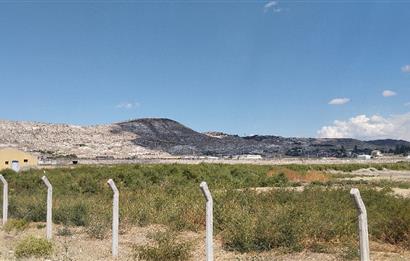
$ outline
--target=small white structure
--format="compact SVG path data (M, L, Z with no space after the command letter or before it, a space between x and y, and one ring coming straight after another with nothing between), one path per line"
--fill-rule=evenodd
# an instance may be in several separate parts
M371 157L376 158L384 156L383 155L381 151L377 150L373 150L371 153Z
M357 159L362 160L370 160L371 158L371 156L370 155L362 154L363 155L359 155L358 154Z
M262 156L260 155L256 155L248 154L246 155L239 155L238 159L241 160L261 160L262 158Z

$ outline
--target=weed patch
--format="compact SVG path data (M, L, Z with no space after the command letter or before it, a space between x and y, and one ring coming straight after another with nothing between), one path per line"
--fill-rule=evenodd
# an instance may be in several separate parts
M23 231L28 228L29 224L28 221L27 221L23 219L12 219L8 220L4 227L4 230L9 233L9 232L14 231L20 232Z
M372 240L396 245L410 250L410 199L395 197L389 193L389 187L399 185L391 182L380 184L364 181L338 181L324 171L331 169L350 171L368 167L394 169L410 169L410 164L406 163L391 164L299 165L270 166L209 164L187 165L172 164L96 166L80 166L73 169L67 168L59 168L47 170L47 177L53 185L54 222L69 226L84 226L87 233L91 238L103 239L111 227L112 203L112 192L105 182L110 178L114 180L120 192L120 220L122 228L137 225L161 224L175 231L203 231L205 222L205 201L199 189L199 181L207 181L214 198L214 222L215 232L222 240L224 249L244 252L274 250L291 252L309 249L316 252L331 251L333 247L344 247L341 242L348 243L357 242L357 216L354 204L349 194L350 187L359 187L368 212L369 234ZM46 192L40 177L45 174L40 170L32 169L18 176L8 171L1 172L9 182L10 194L9 214L12 219L26 220L28 222L44 222L46 213L45 203ZM303 192L290 191L289 187L310 182ZM158 242L144 251L160 255L161 249ZM256 193L252 188L274 186L279 188ZM377 191L373 188L383 184L383 190ZM178 240L172 242L178 244Z
M191 256L192 244L187 242L182 242L178 240L176 234L168 230L164 232L157 232L150 237L155 241L154 245L150 246L142 246L134 247L134 257L135 259L151 261L164 261L162 260L176 261L189 260L190 256Z
M17 258L21 258L26 257L26 258L31 257L43 258L47 257L51 255L53 250L53 244L45 239L36 238L31 236L24 239L17 244L15 251L15 255Z
M59 229L58 228L57 235L60 236L68 237L72 236L72 233L70 229L66 227L64 227Z

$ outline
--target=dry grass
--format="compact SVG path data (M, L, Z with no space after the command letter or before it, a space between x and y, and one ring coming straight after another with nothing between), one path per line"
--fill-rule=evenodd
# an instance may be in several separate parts
M120 206L121 228L154 224L161 224L175 231L203 231L205 218L204 199L199 189L199 181L207 181L213 193L214 199L214 215L215 235L221 237L223 249L242 252L265 251L275 250L289 252L307 250L323 253L333 248L345 247L344 242L356 242L356 210L348 191L353 184L360 189L369 212L369 232L372 239L410 249L410 200L393 197L386 191L376 191L373 185L366 184L348 183L333 189L327 184L306 185L304 190L296 193L291 188L297 183L318 183L335 178L321 169L307 168L303 166L262 166L207 164L199 165L123 165L106 167L84 166L73 169L57 169L49 170L47 175L54 187L54 222L67 226L84 226L89 240L106 239L109 234L112 211L112 193L106 183L109 177L114 179L120 191ZM37 169L18 176L13 173L2 172L10 183L10 217L36 222L45 220L45 190L40 178L45 174ZM260 187L275 188L265 193L256 193L251 189ZM348 253L354 253L353 246L348 248Z
M11 219L4 225L3 229L7 232L9 232L14 231L19 232L23 231L28 228L29 224L26 220L22 219Z
M169 230L164 231L160 231L154 234L149 235L150 238L156 242L152 245L138 246L134 247L134 259L138 260L157 261L161 261L165 260L174 261L191 260L192 242L181 242L177 238L177 234Z
M283 167L275 167L268 171L267 176L270 177L274 177L280 174L281 174L285 175L287 179L291 182L303 182L308 183L316 181L325 182L329 180L330 178L331 177L327 174L321 171L315 170L309 170L305 172L298 171Z
M53 246L52 243L45 239L33 237L34 236L29 236L18 242L17 247L16 245L15 256L18 258L25 258L32 257L43 258L47 257L51 255L53 250Z

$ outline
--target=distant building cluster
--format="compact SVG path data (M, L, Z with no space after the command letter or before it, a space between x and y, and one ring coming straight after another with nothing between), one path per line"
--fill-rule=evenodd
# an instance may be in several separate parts
M241 155L237 156L237 159L242 160L261 160L262 158L262 156L261 155L257 155L248 154L244 155Z
M357 155L357 158L361 160L369 160L373 158L379 158L383 157L383 155L381 151L377 150L372 150L374 151L371 151L370 155L364 154Z

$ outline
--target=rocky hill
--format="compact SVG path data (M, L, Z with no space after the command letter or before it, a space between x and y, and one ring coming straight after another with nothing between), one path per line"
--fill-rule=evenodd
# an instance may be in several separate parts
M346 156L352 152L361 153L377 149L387 152L393 150L398 146L410 147L410 143L406 141L390 140L363 141L352 139L287 138L278 136L259 136L259 135L244 137L217 132L199 133L175 121L168 119L156 119L148 118L104 125L88 126L78 126L62 124L50 124L30 122L0 121L0 147L16 147L41 154L46 157L111 158L119 159L142 158L152 158L167 157L171 155L197 155L230 156L246 154L257 154L269 157L281 155L318 157L329 156Z
M90 126L86 127L62 124L49 124L32 122L0 121L0 147L16 147L27 151L34 152L46 157L53 158L67 157L92 158L122 158L145 157L160 157L167 154L160 151L155 151L136 145L133 141L138 137L130 132L123 132L117 124Z

